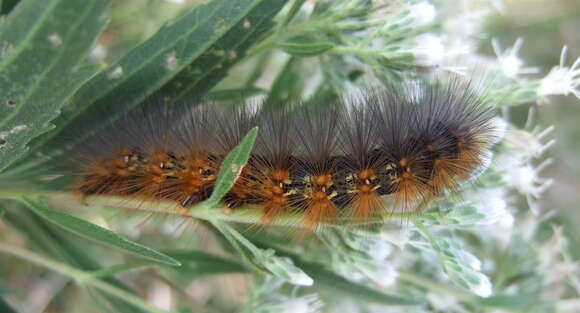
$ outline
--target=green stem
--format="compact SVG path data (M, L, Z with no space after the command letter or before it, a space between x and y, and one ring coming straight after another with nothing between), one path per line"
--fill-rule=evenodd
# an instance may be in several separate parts
M55 206L67 209L70 208L107 208L152 213L171 214L185 218L195 218L209 221L232 222L247 224L262 224L286 226L289 225L296 225L296 227L306 227L303 222L303 217L295 214L280 214L277 218L270 222L265 222L261 219L260 206L250 206L233 210L224 207L202 208L190 210L183 208L176 202L165 200L147 201L141 198L103 195L91 195L82 197L78 194L67 192L28 191L20 190L0 190L0 199L7 199L20 201L24 197L34 197L43 196L47 198L49 202ZM380 220L360 223L362 225L378 222L389 219L409 219L411 216L407 213L389 213ZM324 226L334 226L341 225L342 220L338 220L338 224L321 225ZM345 222L350 225L354 224L345 217Z
M463 301L472 303L480 301L478 297L470 293L451 286L445 285L438 282L415 274L407 271L402 270L398 270L398 277L402 280L427 289L435 293L443 293L450 294Z
M224 235L228 234L236 239L240 243L249 250L256 258L260 257L263 252L262 250L258 248L252 243L243 236L237 231L230 226L220 221L212 220L211 222L220 232L224 233Z
M35 264L57 272L61 274L72 278L80 285L85 285L93 287L127 302L149 312L156 313L168 313L169 311L160 310L142 300L138 297L124 290L106 283L94 277L93 273L82 271L61 263L56 262L47 258L27 250L21 249L20 247L8 245L0 243L0 252L18 257Z
M361 56L368 56L376 58L379 58L383 56L381 52L381 51L375 49L371 49L354 46L338 46L329 51L333 52L331 53L340 54L356 55Z

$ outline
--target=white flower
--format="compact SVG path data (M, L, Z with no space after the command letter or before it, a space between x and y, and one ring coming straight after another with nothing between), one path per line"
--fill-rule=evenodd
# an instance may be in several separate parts
M506 135L506 144L511 154L522 158L524 161L529 159L538 157L544 153L548 149L555 144L555 140L551 140L545 143L541 142L553 131L554 127L550 126L542 130L540 128L536 128L530 132L524 130L514 129L509 129Z
M554 67L548 74L547 76L540 81L540 85L537 91L539 96L558 95L569 95L570 93L580 100L580 57L575 61L571 67L566 67L565 64L567 56L567 48L565 45L561 54L559 66Z
M448 18L444 21L443 28L443 33L444 33L456 38L465 40L477 37L482 37L482 26L485 19L492 11L488 9L482 9L476 11L470 10L466 13L452 18ZM456 5L454 1L452 5Z
M442 64L445 55L445 49L441 37L436 35L427 33L418 36L414 38L415 46L411 50L411 52L414 56L414 63L417 65L426 67L439 66Z
M551 183L551 179L543 179L539 177L539 173L553 161L551 159L547 159L535 168L531 164L527 164L514 168L507 172L507 181L510 186L525 194L530 194L537 198Z
M553 184L553 180L540 177L540 172L552 163L552 159L546 159L537 166L533 165L532 161L541 155L555 143L554 139L545 143L542 142L553 129L552 126L542 130L537 127L530 132L524 130L510 129L508 130L505 141L507 147L506 151L497 157L496 163L500 172L504 173L504 180L508 186L515 189L522 194L526 196L526 199L533 213L537 215L539 209L535 202L543 192Z
M455 206L448 215L448 217L462 227L475 225L482 226L493 225L493 227L511 228L513 224L514 219L508 207L507 199L507 190L503 187L493 187L489 188L478 188L464 194L466 201ZM486 228L477 227L477 230L486 229Z
M511 78L516 78L522 74L527 74L536 73L540 70L535 67L524 67L524 63L522 59L518 55L520 49L523 43L523 38L518 38L514 44L514 46L503 51L502 51L498 41L494 39L492 41L492 46L495 53L498 59L500 69L506 77Z
M434 6L430 3L426 1L409 6L409 9L414 22L414 27L420 27L425 26L431 24L434 20L436 16L436 10Z
M538 174L545 168L552 163L552 159L548 159L534 167L529 163L511 168L506 169L505 181L508 185L526 196L527 201L533 213L537 215L539 212L535 202L545 190L547 190L553 183L553 179L541 178Z
M498 198L491 198L481 202L475 205L479 212L485 214L486 217L478 224L488 225L495 224L500 221L506 216L511 216L507 210L507 205L506 201L502 198L496 197Z
M491 120L492 130L492 134L491 138L492 140L492 144L496 144L501 141L506 137L509 123L504 119L500 117L495 117Z
M477 227L475 229L478 233L484 236L496 239L504 246L508 243L512 236L513 228L515 222L515 218L508 208L508 204L506 200L507 194L507 190L504 188L493 188L489 189L478 190L477 195L474 195L475 198L473 206L476 208L478 213L483 215L484 217L476 222Z
M280 313L315 313L319 312L324 305L317 294L308 295L288 300L280 305Z

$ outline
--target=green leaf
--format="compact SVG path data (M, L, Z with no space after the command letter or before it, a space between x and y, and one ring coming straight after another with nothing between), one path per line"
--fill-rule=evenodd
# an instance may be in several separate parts
M191 268L187 272L193 272L199 275L234 273L247 272L248 270L245 266L233 260L231 260L215 255L199 251L162 251L167 255L180 261L184 266L188 266Z
M17 313L17 311L10 306L1 296L0 299L0 312L5 313Z
M263 110L282 106L288 104L288 99L300 99L301 94L304 86L300 82L300 72L298 59L295 57L290 57L285 64L271 86L267 100L265 102ZM288 86L293 86L292 88Z
M295 0L292 6L283 21L282 24L284 26L288 25L299 11L303 5L306 1L307 0Z
M194 206L191 210L197 210L210 209L218 206L223 197L229 192L234 185L243 168L247 163L258 133L258 127L254 127L241 141L239 145L234 148L225 158L220 167L217 180L212 193L208 199L199 204Z
M27 206L40 216L64 229L83 237L118 249L129 253L141 258L157 262L162 264L166 264L174 266L180 266L180 262L170 257L148 247L144 246L120 236L111 231L63 212L50 209L45 199L41 198L37 201L24 197L22 200Z
M93 43L104 27L103 13L109 4L107 0L68 1L64 0L45 0L40 6L37 0L26 0L16 7L0 26L0 171L25 154L29 142L34 138L50 130L54 126L49 122L57 116L70 97L80 86L97 72L98 68L94 66L82 66L82 62L88 53Z
M33 149L41 149L48 157L44 160L40 160L31 153L27 161L38 163L47 161L49 156L59 155L75 144L85 139L114 118L138 105L147 97L156 94L153 98L161 100L169 99L179 102L189 103L204 96L211 88L225 76L230 68L243 57L247 49L261 38L263 34L273 26L272 19L287 0L215 0L197 7L177 19L170 21L149 39L134 49L106 70L93 78L75 94L72 105L68 107L57 121L57 129L35 141Z
M95 278L100 278L111 277L121 273L123 273L131 271L142 270L146 268L151 266L151 264L122 264L116 265L96 271L92 272L91 275Z
M88 273L38 254L28 250L23 249L17 246L8 245L0 242L0 253L11 255L37 265L51 270L74 279L80 286L88 286L96 288L108 294L123 300L140 308L147 312L154 313L169 313L169 311L159 309L140 298L122 289L107 283L102 280L93 277Z
M505 308L518 308L530 306L541 302L540 295L536 294L517 294L513 295L494 295L487 298L480 298L480 304L490 307Z
M253 96L265 94L267 91L263 89L259 88L251 87L247 87L249 88L244 88L228 89L213 91L208 94L207 97L208 100L219 101L225 101L233 99L245 99Z
M236 230L229 225L216 220L210 221L218 231L219 230L234 248L238 251L245 261L260 273L271 274L285 280L291 284L309 286L313 284L312 278L307 275L288 258L275 255L276 250L270 249L264 250L255 246L255 245Z
M19 0L0 0L0 15L4 15L10 13L10 11L21 1Z
M319 55L335 47L334 43L328 41L318 40L314 40L310 38L306 40L299 40L286 42L277 44L276 47L279 48L287 53L295 56L299 56L303 57Z
M62 263L69 264L78 269L88 272L94 272L104 269L95 258L91 252L87 253L86 243L79 243L77 238L71 238L69 233L43 218L30 210L26 210L20 203L12 202L19 205L12 210L7 210L6 217L6 222L12 227L20 232L22 236L30 243L35 250L39 250ZM125 301L106 293L92 290L87 288L94 301L95 305L112 309L114 312L133 313L140 313L147 312L138 307ZM133 294L136 293L120 281L113 277L101 278L105 282ZM54 296L60 296L63 291Z

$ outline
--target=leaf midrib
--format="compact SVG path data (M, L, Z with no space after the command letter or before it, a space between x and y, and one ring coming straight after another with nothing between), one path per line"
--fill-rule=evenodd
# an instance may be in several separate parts
M193 83L188 84L188 87L183 89L180 93L176 95L176 99L180 99L182 97L195 87L203 78L211 74L213 70L217 68L219 64L216 64L211 67L211 71L206 71L200 75L199 76ZM248 32L238 43L234 45L234 49L244 44L244 42L249 39L248 38L254 34L254 32ZM265 19L261 18L260 17L260 25L264 20ZM257 24L256 27L258 26Z
M201 55L210 47L218 41L240 21L244 17L260 3L268 0L256 0L252 6L248 7L248 10L244 11L244 14L240 14L241 18L234 19L235 23L230 27L225 30L207 44L201 47L198 52L191 59L191 61L182 66L180 71L177 71L178 74L181 71L194 60ZM109 88L105 89L106 91L102 92L100 96L94 98L93 103L98 101L107 95L113 90L129 79L131 75L137 72L152 62L159 56L165 53L168 49L164 49L155 54L148 60L142 63L127 75L125 75L126 78L120 80L119 84L114 85ZM222 8L223 6L217 6L216 10L212 11L212 15L210 15L189 32L179 37L171 43L177 42L190 35L198 29L201 25L206 23L210 19L211 19L217 10ZM54 134L59 133L73 120L82 114L85 110L77 110L69 115L66 121L61 123L62 127ZM121 61L117 63L107 69L113 68L120 65ZM224 2L224 6L228 4Z
M56 55L45 69L40 73L39 77L35 81L30 88L27 88L28 91L20 101L21 104L14 109L7 117L0 121L0 125L5 124L6 121L10 121L13 117L18 115L21 111L23 107L27 104L30 97L34 92L39 85L44 79L48 72L52 71L55 64L59 63L63 54L66 49L63 48L58 51ZM72 33L73 35L76 30L78 25L82 23L89 14L92 8L95 6L96 2L93 1L91 6L85 6L85 10L81 16L80 15L73 27L71 26L64 37L66 39L70 38ZM40 128L44 128L43 124Z
M4 59L7 62L0 62L0 72L2 72L5 67L13 61L20 52L28 47L28 43L33 36L37 34L40 27L46 20L51 14L54 9L63 0L53 0L51 4L42 16L28 33L22 41L21 41L19 46L14 50Z

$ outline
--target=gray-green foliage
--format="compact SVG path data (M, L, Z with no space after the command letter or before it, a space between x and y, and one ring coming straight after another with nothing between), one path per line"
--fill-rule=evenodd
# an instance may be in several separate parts
M75 152L70 149L149 97L165 103L193 103L201 97L219 101L263 96L267 105L282 105L286 99L331 99L345 93L362 91L368 84L406 82L421 78L420 71L436 68L459 72L461 64L447 60L455 51L439 52L444 47L481 37L457 32L455 7L442 4L435 21L435 6L419 1L394 3L380 0L225 0L193 1L192 9L183 9L146 40L132 47L108 66L87 58L95 42L111 34L100 34L121 3L98 0L23 0L11 11L14 1L0 2L0 174L0 235L0 254L17 257L73 280L88 297L70 297L77 291L67 287L55 293L54 306L71 311L95 307L104 312L166 312L139 296L163 285L170 286L175 312L227 312L242 309L246 312L335 312L355 307L365 312L375 309L397 312L489 312L496 309L523 312L555 312L577 301L580 281L566 277L568 257L561 231L546 226L543 220L527 211L539 195L544 183L533 163L547 146L540 132L522 130L507 141L495 151L499 160L462 194L435 202L415 215L393 214L382 223L360 227L332 227L302 238L304 231L293 229L299 222L295 216L280 218L273 227L256 231L250 225L262 222L249 210L226 210L221 203L247 161L260 129L252 129L225 158L212 195L205 201L186 210L176 210L176 205L137 199L137 203L105 197L77 200L51 171L52 160ZM510 106L523 105L559 91L555 75L531 80L505 71L500 59L489 67L495 77L489 84L487 103L506 112ZM27 267L0 267L0 310L9 312L30 307L14 303L24 292L8 286L6 278L26 281ZM214 275L242 274L254 284L247 288L240 284L229 286L243 296L244 305L227 300L222 286L214 287ZM138 7L153 14L130 20L139 25L169 4L156 0ZM143 218L127 214L124 209L171 217L141 226ZM568 75L571 90L577 85L574 69L562 66L559 73ZM556 283L567 300L555 301L550 285ZM197 300L188 290L211 291L207 299ZM174 235L195 219L195 230L185 229L186 235ZM471 51L462 56L469 60L479 58ZM118 277L127 277L133 284L124 284ZM532 178L522 184L522 172ZM447 42L433 34L444 33ZM37 268L32 275L46 275ZM543 257L533 249L545 249Z
M53 128L51 121L56 117L72 95L90 78L97 73L98 67L87 65L85 59L95 40L105 26L106 20L104 13L109 1L95 0L78 2L62 1L47 1L40 5L34 1L23 1L0 25L1 52L0 59L0 170L2 170L25 154L28 144L31 140Z

